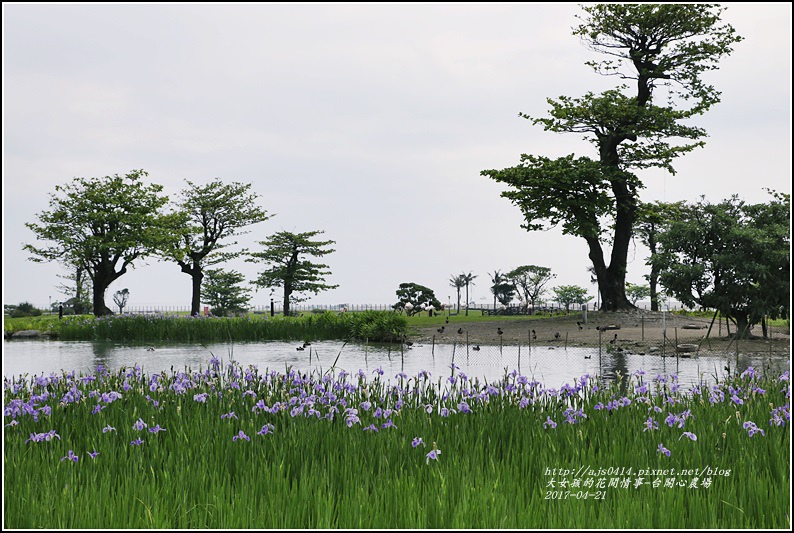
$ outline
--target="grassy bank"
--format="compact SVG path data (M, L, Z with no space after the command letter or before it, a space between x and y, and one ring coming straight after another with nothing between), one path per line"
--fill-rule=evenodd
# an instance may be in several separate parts
M391 312L367 311L355 313L332 313L308 314L298 317L267 317L263 315L250 315L232 318L162 315L112 316L97 318L90 316L66 317L62 319L37 317L6 320L5 332L35 329L47 332L64 340L114 341L136 341L151 342L166 341L199 342L225 341L231 339L239 341L288 340L325 340L334 339L367 340L379 342L396 341L408 333L406 318Z
M139 367L113 372L100 368L91 376L59 375L5 385L4 528L179 528L613 528L789 528L789 375L762 377L748 371L714 387L683 388L674 377L634 375L610 387L588 376L570 385L552 389L513 372L497 383L470 382L462 373L449 380L428 376L330 373L308 376L243 368L213 359L205 370L147 375Z

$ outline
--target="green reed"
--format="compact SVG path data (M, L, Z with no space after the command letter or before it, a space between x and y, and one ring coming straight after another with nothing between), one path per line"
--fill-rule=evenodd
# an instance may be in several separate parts
M353 313L331 313L309 314L299 317L264 317L256 315L249 315L242 317L193 317L160 315L114 316L97 318L79 317L66 319L53 323L52 328L60 339L71 340L143 341L147 342L166 341L198 342L286 340L317 340L344 339L392 342L402 339L407 332L407 320L394 312L365 311Z

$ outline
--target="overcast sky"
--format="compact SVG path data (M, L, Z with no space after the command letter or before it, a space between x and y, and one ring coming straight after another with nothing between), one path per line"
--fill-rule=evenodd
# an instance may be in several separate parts
M340 288L312 297L312 304L395 303L398 284L412 281L433 288L441 301L456 300L448 278L465 271L477 275L471 300L491 303L489 274L528 264L550 267L557 276L552 285L580 285L594 292L584 240L554 230L527 233L519 210L499 195L505 188L479 172L517 165L521 153L557 157L572 153L597 158L591 145L577 135L546 132L517 115L546 116L548 98L610 89L617 80L596 75L583 62L599 58L570 33L581 11L577 4L125 4L3 4L3 303L29 301L41 307L65 297L56 290L65 271L57 264L33 264L21 246L36 239L24 225L48 207L49 193L76 177L100 177L142 169L174 199L187 179L202 184L214 179L252 183L263 208L276 216L255 226L239 241L251 247L277 231L325 230L324 238L336 241L336 252L324 258L333 273L327 280ZM694 201L703 194L714 203L735 194L750 202L768 201L764 187L791 193L791 3L734 3L723 16L745 38L707 79L722 92L722 101L695 123L709 131L706 147L677 160L675 176L659 170L640 171L642 201ZM190 306L191 281L176 265L149 259L111 285L106 300L112 307L112 292L128 287L131 306ZM644 284L646 250L639 246L630 250L627 281ZM254 280L258 267L241 260L226 264ZM259 290L252 304L269 305L270 291Z

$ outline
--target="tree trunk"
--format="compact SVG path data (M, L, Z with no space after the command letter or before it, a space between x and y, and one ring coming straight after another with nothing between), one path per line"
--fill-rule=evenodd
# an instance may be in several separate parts
M290 316L290 298L292 291L290 286L286 282L284 287L283 308L283 316Z
M101 316L111 315L113 314L112 310L107 307L105 303L105 295L107 288L112 281L108 281L104 279L100 279L94 278L93 283L94 288L93 295L93 314L98 317Z
M194 269L195 270L191 273L192 281L191 316L198 316L200 313L200 307L201 297L200 293L202 281L204 276L199 267Z
M95 267L93 272L89 272L93 287L93 312L96 317L101 316L112 315L113 311L105 305L105 294L110 284L121 276L126 273L126 266L117 272L114 270L113 263L107 263L103 262Z
M181 267L181 271L191 276L192 286L191 307L190 316L196 316L200 314L200 306L201 298L200 291L204 275L201 268L201 265L195 261L191 265L182 261L177 261L177 264Z
M465 316L468 316L469 304L468 283L466 286L466 293L465 312Z
M749 325L748 313L742 310L732 309L730 313L730 316L735 319L736 327L736 332L733 338L740 339L748 339L753 337L750 332Z
M600 242L597 238L588 237L586 240L590 249L589 256L592 262L598 283L598 289L601 296L601 311L611 311L636 309L626 298L625 291L625 261L622 268L616 268L612 265L606 267ZM617 260L613 251L613 263Z
M659 310L658 294L657 287L659 275L659 269L651 262L651 270L648 278L649 282L650 291L651 311L658 312ZM652 260L656 254L656 244L654 236L655 228L652 228L649 233L648 242Z

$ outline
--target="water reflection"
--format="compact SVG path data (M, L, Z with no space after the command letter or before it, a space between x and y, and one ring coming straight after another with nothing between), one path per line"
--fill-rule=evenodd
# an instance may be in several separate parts
M491 382L500 379L508 372L515 370L550 387L557 387L569 383L585 374L599 375L610 382L643 369L648 377L676 373L682 386L703 382L712 383L730 373L741 372L750 366L762 371L780 373L789 368L788 358L759 355L705 356L682 358L632 354L625 352L610 353L593 348L569 348L534 346L530 350L525 346L481 346L476 350L464 345L414 345L410 350L399 346L347 344L340 342L317 342L300 351L296 342L214 343L204 345L176 343L146 344L127 344L108 342L14 340L3 343L3 376L9 378L13 376L58 373L62 371L93 372L100 364L112 370L140 364L147 373L166 371L205 368L212 356L225 360L233 359L243 365L256 365L261 369L284 371L290 367L304 372L325 371L334 366L352 373L361 369L371 375L377 370L383 370L385 378L393 378L399 371L414 376L422 370L429 371L435 379L449 377L453 363L457 372L463 372L470 377Z

